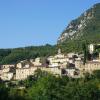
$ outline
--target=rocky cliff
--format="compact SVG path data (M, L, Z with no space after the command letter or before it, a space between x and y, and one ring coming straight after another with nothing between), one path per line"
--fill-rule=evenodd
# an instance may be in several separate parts
M76 19L71 21L66 28L61 34L59 38L58 39L57 43L60 44L68 41L75 40L79 40L81 39L89 41L94 42L100 41L100 3L99 3L97 4L96 4L82 14L81 15L81 16Z

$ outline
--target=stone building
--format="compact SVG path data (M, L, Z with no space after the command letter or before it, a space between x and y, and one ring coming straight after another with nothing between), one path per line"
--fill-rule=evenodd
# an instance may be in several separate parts
M46 71L54 75L60 75L61 77L61 69L57 68L58 67L50 68L41 67L40 69L43 71Z
M82 61L75 61L75 67L81 71L87 72L91 72L90 73L94 71L95 70L100 70L100 62L98 61L88 61L84 66Z
M35 71L37 68L38 67L30 67L28 68L22 68L16 69L15 80L23 80L27 78L28 76L33 75Z
M49 67L66 67L68 59L67 56L66 56L63 54L62 54L60 49L59 48L58 52L59 53L54 56L52 56L48 57L49 65Z
M5 81L9 81L9 80L13 79L15 71L15 65L1 65L0 68L0 78Z
M41 66L42 65L41 60L40 58L36 58L35 61L32 59L29 61L35 66Z
M29 68L30 66L34 66L33 65L30 61L26 60L22 60L24 61L20 61L20 62L16 64L16 68Z

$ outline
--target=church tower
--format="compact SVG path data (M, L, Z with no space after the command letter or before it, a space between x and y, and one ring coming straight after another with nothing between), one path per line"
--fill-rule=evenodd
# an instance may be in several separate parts
M61 54L61 49L59 47L58 52L58 54Z

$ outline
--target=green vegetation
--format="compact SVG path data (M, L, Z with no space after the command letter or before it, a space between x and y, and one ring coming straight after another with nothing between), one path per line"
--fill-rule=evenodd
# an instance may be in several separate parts
M18 100L16 99L23 100L82 100L99 100L100 98L100 71L95 71L93 75L91 75L87 73L84 78L76 79L66 77L68 76L59 77L61 76L56 77L46 72L42 72L41 70L37 70L36 74L27 79L27 80L21 82L24 84L18 84L22 86L27 85L25 89L19 89L11 87L4 87L6 86L2 83L0 83L0 100Z
M22 60L29 59L33 58L33 59L37 57L46 57L50 55L55 55L53 54L57 53L56 46L52 46L48 44L44 46L34 46L22 48L10 49L0 49L0 64L8 64L15 63Z
M84 66L88 58L88 47L87 43L83 43L82 47L83 46L84 59L83 62Z
M79 17L71 22L71 25L74 27L71 29L67 28L63 31L61 35L62 37L62 34L70 32L69 33L69 35L71 30L76 31L76 32L72 37L71 35L68 39L67 37L66 40L62 43L59 44L59 45L63 50L65 52L74 52L72 51L77 52L81 52L82 50L82 43L83 45L84 41L87 41L87 44L94 43L100 43L100 3L97 4L92 7L94 8L90 8L90 9L86 11L87 15L88 18L91 14L94 16L90 19L87 18L86 22L85 23L85 27L80 30L77 29L78 26L82 20L85 20L85 17L83 13L80 17Z

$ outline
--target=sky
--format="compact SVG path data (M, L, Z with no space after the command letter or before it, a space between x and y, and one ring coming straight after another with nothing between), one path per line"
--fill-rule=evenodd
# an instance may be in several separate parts
M61 33L69 23L72 20L78 17L79 16L86 10L92 6L97 3L100 3L100 0L0 0L0 48L13 48L29 46L34 46L43 45L48 43L53 45L56 44L57 40Z

